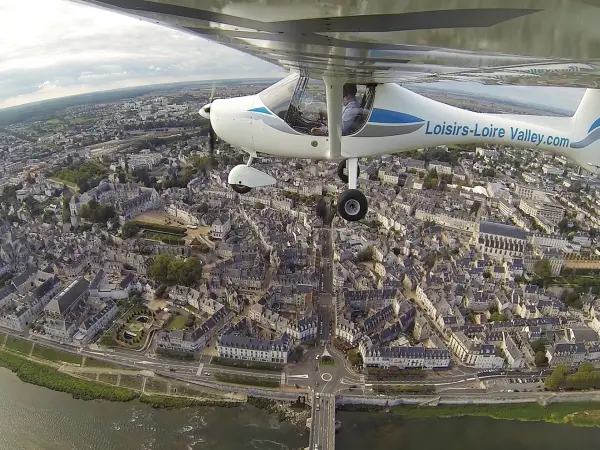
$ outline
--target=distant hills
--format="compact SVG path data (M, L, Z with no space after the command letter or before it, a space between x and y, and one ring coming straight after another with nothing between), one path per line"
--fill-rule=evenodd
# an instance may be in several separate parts
M430 89L422 84L417 84L410 86L405 86L415 92L428 97L434 97L439 100L439 97L449 96L456 99L462 99L477 103L478 102L492 104L499 107L498 113L502 113L502 105L506 108L513 108L526 111L530 114L558 116L564 116L568 117L572 116L574 112L568 109L559 108L547 105L542 105L533 103L516 101L508 98L502 98L495 96L482 94L480 91L475 94L470 94L463 91L444 90L436 88Z
M0 110L0 127L24 120L46 120L53 117L56 112L68 107L86 104L95 104L135 98L147 94L165 92L189 88L210 88L214 84L220 86L225 86L254 83L259 84L274 84L278 79L266 78L268 79L235 79L172 83L151 85L102 91L53 99L6 108ZM523 113L545 115L572 116L573 111L547 106L514 101L509 99L483 95L479 92L471 95L462 91L457 91L427 88L425 84L405 85L417 93L443 101L444 98L458 100L462 99L472 103L481 103L501 112L504 110L517 109Z
M135 98L144 95L163 91L167 93L168 91L193 88L211 88L213 83L218 86L225 86L254 83L259 84L272 84L279 80L269 78L267 79L240 79L214 80L191 82L184 82L148 85L82 94L52 99L0 109L0 127L24 120L46 120L52 117L56 111L69 107L87 104L97 104Z

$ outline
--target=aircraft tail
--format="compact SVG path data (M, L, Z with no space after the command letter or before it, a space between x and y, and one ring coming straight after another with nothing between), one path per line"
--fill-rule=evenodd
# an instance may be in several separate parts
M594 173L600 173L600 90L596 89L587 89L572 119L572 138L569 147L569 157L572 159L585 170Z
M596 89L586 89L581 101L573 117L574 135L580 135L584 136L589 133L591 133L596 129L600 129L600 90Z

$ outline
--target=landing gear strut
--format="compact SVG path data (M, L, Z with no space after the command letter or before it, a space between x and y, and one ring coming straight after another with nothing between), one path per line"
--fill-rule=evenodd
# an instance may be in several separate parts
M348 182L348 189L339 196L337 205L338 213L345 221L358 221L364 218L368 210L368 202L364 194L357 189L357 182L359 171L357 158L351 158L339 164L338 171L339 178ZM347 175L343 172L347 166Z
M349 179L348 180L347 165L345 160L339 163L338 168L338 176L342 182L347 183L348 183ZM360 169L357 165L357 178L360 174Z

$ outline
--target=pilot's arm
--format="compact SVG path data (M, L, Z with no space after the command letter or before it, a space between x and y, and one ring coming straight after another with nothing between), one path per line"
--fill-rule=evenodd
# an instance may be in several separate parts
M353 107L345 108L342 113L342 135L346 134L351 130L354 123L357 117L361 110L360 107L356 107L352 106ZM321 127L316 127L312 128L311 133L319 135L328 135L328 126L323 124Z

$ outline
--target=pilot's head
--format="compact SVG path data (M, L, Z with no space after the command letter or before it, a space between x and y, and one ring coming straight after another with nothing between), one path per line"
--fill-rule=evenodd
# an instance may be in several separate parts
M351 83L347 83L343 85L343 95L344 99L349 99L355 97L357 93L357 88L356 84Z

